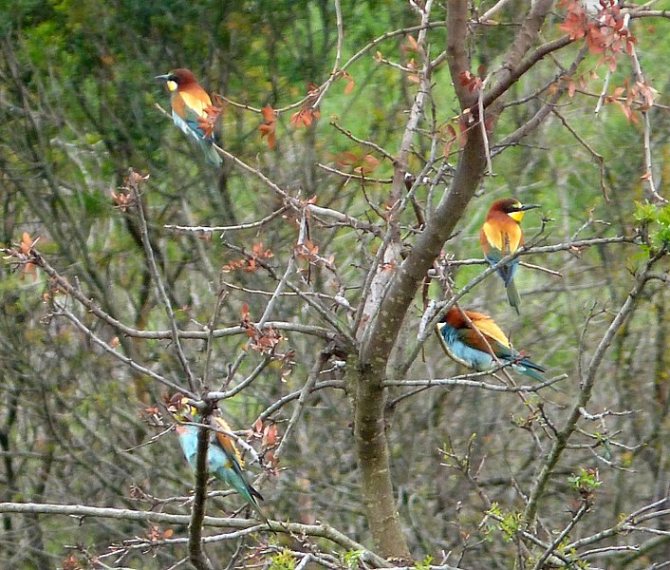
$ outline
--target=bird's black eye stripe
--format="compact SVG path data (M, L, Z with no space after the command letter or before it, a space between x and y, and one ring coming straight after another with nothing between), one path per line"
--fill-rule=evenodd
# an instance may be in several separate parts
M179 79L178 79L177 75L173 74L170 74L168 77L168 81L172 81L176 83L179 83Z

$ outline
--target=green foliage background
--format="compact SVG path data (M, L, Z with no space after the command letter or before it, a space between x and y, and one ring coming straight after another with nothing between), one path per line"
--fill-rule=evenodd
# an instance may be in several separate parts
M276 285L264 272L219 274L222 266L241 257L226 244L247 248L260 241L273 250L272 266L281 274L296 241L296 220L280 216L264 228L200 238L165 230L164 225L227 225L264 218L281 205L262 183L227 164L220 175L212 171L157 106L168 108L168 96L152 77L179 66L191 67L209 91L253 107L283 108L304 96L310 83L324 83L331 70L338 35L332 1L162 2L20 1L0 6L0 193L2 213L0 241L8 247L28 231L54 266L116 318L140 330L168 329L164 308L156 300L134 216L116 207L111 197L131 168L151 175L143 190L157 259L182 328L200 329L211 318L221 280L231 283L217 327L238 325L243 302L257 320L269 298L247 290L271 292ZM43 297L48 280L16 272L7 263L0 271L0 326L2 501L58 502L185 512L191 478L172 434L150 441L163 430L147 422L143 410L161 400L162 389L133 374L62 319L53 318ZM650 227L658 248L667 240L668 212L644 205L641 125L630 124L614 104L593 115L606 71L592 55L580 68L579 91L556 109L575 132L571 133L556 114L521 144L496 155L490 175L444 253L457 259L479 257L478 231L491 200L510 195L542 205L541 214L529 213L524 222L527 237L541 243L631 234L643 223ZM485 509L462 474L440 464L444 447L462 455L474 435L472 464L485 460L479 480L489 495L510 513L521 506L510 480L525 490L540 452L524 424L528 410L518 398L470 390L438 389L397 402L389 431L399 506L416 560L456 549L474 569L510 556L514 545L479 528ZM358 145L333 127L332 122L394 154L416 89L408 74L375 61L374 53L406 65L413 56L401 34L361 56L349 69L356 86L349 96L339 80L324 99L316 127L296 130L290 123L291 111L278 115L278 148L271 152L259 135L260 115L226 104L219 136L224 147L292 193L383 227L378 211L388 208L388 184L347 180L317 166L336 166L339 152L371 153L382 162L372 177L389 180L394 167L378 153ZM592 414L606 409L635 412L587 428L609 444L576 450L563 463L542 514L550 528L560 528L568 519L569 475L584 467L599 466L603 483L596 493L599 516L585 522L584 534L662 495L668 488L668 285L660 281L649 287L636 315L619 334L603 368ZM528 259L562 275L524 269L517 278L525 306L520 319L506 306L500 282L490 278L465 299L464 305L491 313L516 343L555 374L569 374L557 393L545 396L555 421L577 390L579 366L588 358L630 287L631 273L649 253L635 245L618 244ZM365 544L368 537L359 496L348 398L342 389L316 393L281 463L281 474L263 486L270 516L293 520L323 520ZM16 568L56 568L73 551L81 561L148 529L140 523L4 515L0 566ZM312 237L322 256L334 255L337 274L315 268L300 286L331 297L340 293L353 305L380 241L351 230L314 225ZM317 354L314 338L288 333L284 344L295 351L295 366L288 378L272 363L258 382L222 405L233 426L246 428L277 399L301 388ZM417 25L411 7L399 2L345 0L343 62L384 32ZM645 73L661 95L667 92L668 24L639 22L634 28ZM121 351L179 383L185 382L169 342L120 338ZM435 75L423 133L444 126L459 113L446 64ZM503 25L479 30L470 46L474 68L495 69L515 30ZM554 81L557 63L567 65L580 46L572 46L541 63L513 89L512 97L521 99ZM652 146L659 189L665 190L669 175L668 112L654 108ZM461 371L429 341L408 378L443 378ZM219 388L247 338L229 335L216 343L210 376ZM499 140L528 120L547 96L547 91L507 110L496 129ZM289 295L276 305L277 320L324 325L311 309ZM153 558L134 550L125 562L144 568L165 568L186 554L181 546L156 550ZM419 173L431 149L428 136L417 136L409 170ZM108 343L117 333L79 309L80 318ZM451 271L457 288L482 271L482 265L466 265ZM189 357L200 375L204 358L202 342L189 343ZM432 56L444 49L445 31L439 27L429 33ZM251 353L240 363L239 378L256 368L261 356ZM632 74L624 58L610 82L621 86ZM412 339L423 308L418 298L406 334ZM416 198L429 208L440 197L420 187ZM514 0L499 18L509 21L526 3ZM236 545L221 545L213 557L225 562ZM408 247L412 242L410 209L402 221ZM548 39L559 36L559 14L547 28ZM662 560L668 543L643 561ZM282 428L291 409L274 415ZM212 507L238 505L231 496ZM350 318L340 310L335 316L343 325ZM336 369L325 379L342 380ZM595 152L603 158L603 178ZM435 284L432 295L445 295Z

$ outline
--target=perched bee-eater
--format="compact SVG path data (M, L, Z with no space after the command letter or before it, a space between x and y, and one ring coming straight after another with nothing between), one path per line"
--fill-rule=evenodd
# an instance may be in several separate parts
M539 207L539 205L531 204L524 205L514 198L508 198L495 201L490 208L480 232L480 241L485 257L490 264L494 265L504 257L514 252L525 243L520 224L524 216L525 211ZM519 313L520 298L514 282L514 276L518 268L519 260L517 258L498 268L497 271L505 285L509 303Z
M452 359L468 368L478 371L484 371L492 369L499 365L510 364L515 371L540 381L546 380L543 374L545 369L514 349L509 340L503 332L490 316L478 312L463 310L454 305L446 314L440 323L436 325L437 333L446 352Z
M257 500L263 500L262 496L247 480L242 470L244 464L240 454L232 438L224 433L217 431L210 431L210 436L207 457L208 472L241 495L242 497L267 524L268 520L259 507ZM182 450L191 468L196 469L199 426L177 424L176 430ZM201 417L197 409L189 405L187 400L180 393L172 397L169 408L175 418L181 422L199 422ZM213 415L210 419L210 424L213 428L227 432L232 431L223 418Z
M192 72L184 68L180 68L163 75L156 76L156 79L164 81L171 94L172 117L175 125L188 136L194 138L203 151L208 162L218 167L222 165L222 158L213 146L215 141L210 120L210 115L216 115L220 110L215 108L208 93L200 86Z

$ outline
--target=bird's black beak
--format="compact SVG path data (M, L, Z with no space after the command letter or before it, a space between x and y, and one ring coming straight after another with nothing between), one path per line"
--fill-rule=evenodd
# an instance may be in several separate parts
M538 204L524 204L517 208L517 211L525 211L533 209L539 208L542 206Z
M167 74L155 76L154 80L167 81L170 79L170 75L169 73Z

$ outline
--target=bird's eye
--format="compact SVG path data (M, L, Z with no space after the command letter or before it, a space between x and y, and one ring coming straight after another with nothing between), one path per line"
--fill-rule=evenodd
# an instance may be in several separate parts
M170 74L168 78L168 81L172 81L176 83L179 83L179 81L178 77L174 74Z

